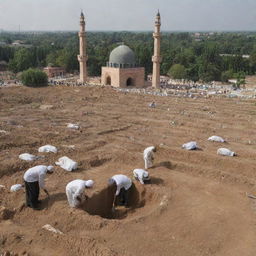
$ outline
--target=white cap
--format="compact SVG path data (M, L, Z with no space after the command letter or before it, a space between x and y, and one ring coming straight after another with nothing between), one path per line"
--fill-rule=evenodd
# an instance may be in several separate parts
M115 180L111 178L108 180L108 185L111 185L115 183Z
M47 170L51 172L53 172L54 167L51 165L47 167Z
M94 183L94 181L92 180L89 180L85 181L85 186L89 188L93 187Z
M145 170L143 177L144 180L150 180L149 173L146 171Z

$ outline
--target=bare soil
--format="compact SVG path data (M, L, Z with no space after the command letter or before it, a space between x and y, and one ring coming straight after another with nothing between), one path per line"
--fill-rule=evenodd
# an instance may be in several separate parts
M21 255L42 256L73 256L80 255L115 256L141 255L210 256L256 256L256 200L247 197L246 193L256 195L255 177L256 123L256 105L254 100L224 99L196 99L161 97L135 94L119 93L110 88L54 87L34 89L30 88L0 88L0 129L7 132L0 132L0 185L5 185L6 189L0 189L0 254L7 251ZM65 155L79 163L79 169L73 172L67 172L56 165L54 174L47 177L46 185L51 195L49 201L42 191L40 197L43 201L41 212L24 207L25 198L24 189L14 193L9 192L10 185L23 182L22 178L26 169L39 164L53 164L60 157ZM144 148L153 145L157 145L154 167L149 170L153 182L143 186L134 180L129 208L118 207L115 213L110 210L114 191L106 185L109 178L115 174L125 174L132 178L132 169L144 167L142 155ZM65 193L65 187L68 182L77 179L94 179L96 186L86 191L90 199L79 209L73 209L68 206ZM20 153L28 153L46 156L34 162L25 162L17 158ZM218 147L226 147L236 152L238 157L223 157L216 154ZM37 152L38 148L46 144L55 145L59 150L57 154ZM202 150L186 151L181 148L182 144L192 140L196 141ZM208 142L207 138L213 135L219 135L226 139L228 143L223 144ZM63 235L50 232L41 228L47 223L64 233ZM79 123L81 127L78 131L66 129L67 123ZM154 100L157 105L155 109L149 108L148 104Z

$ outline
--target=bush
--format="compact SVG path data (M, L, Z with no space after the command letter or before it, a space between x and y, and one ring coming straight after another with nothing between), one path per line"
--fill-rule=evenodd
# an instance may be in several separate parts
M186 77L186 70L184 66L180 64L174 64L170 69L168 73L169 77L170 76L174 79L185 79Z
M30 68L22 73L21 78L21 82L22 80L23 85L31 87L36 87L47 86L48 84L48 78L45 72L42 71L38 69L34 69Z
M234 74L233 74L232 70L228 70L221 73L221 81L224 82L228 82L229 79L233 78Z

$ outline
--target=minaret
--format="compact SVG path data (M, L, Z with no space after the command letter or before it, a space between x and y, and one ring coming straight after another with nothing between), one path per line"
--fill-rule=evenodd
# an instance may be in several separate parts
M156 88L160 88L160 64L162 60L161 56L160 55L160 39L161 35L160 32L161 20L159 11L158 10L155 21L155 29L153 34L154 42L154 54L152 58L153 66L152 83L152 87Z
M82 83L86 82L87 78L87 68L86 64L87 60L86 49L85 24L84 16L83 12L81 12L80 21L80 32L78 33L79 37L80 45L80 55L78 55L78 59L80 66L80 77L79 82L83 82Z

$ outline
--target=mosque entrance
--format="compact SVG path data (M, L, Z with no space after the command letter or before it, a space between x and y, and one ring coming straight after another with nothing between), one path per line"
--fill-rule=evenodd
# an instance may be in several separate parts
M106 80L106 85L111 85L111 77L109 75Z
M133 83L133 79L132 78L128 78L126 84L128 86L133 86L134 84Z

